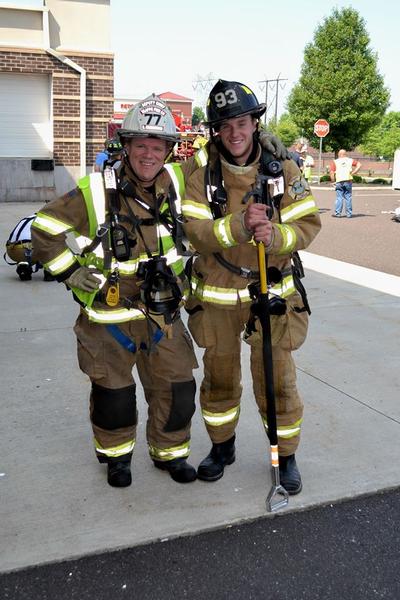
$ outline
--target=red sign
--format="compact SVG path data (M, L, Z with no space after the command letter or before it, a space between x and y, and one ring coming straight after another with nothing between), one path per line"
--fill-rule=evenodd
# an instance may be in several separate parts
M314 127L314 131L315 135L321 138L322 138L328 135L330 128L329 123L324 119L319 119L315 122Z

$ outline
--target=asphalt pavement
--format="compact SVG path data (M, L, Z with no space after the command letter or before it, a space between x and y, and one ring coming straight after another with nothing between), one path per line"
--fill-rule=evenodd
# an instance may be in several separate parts
M89 382L77 367L75 343L72 326L78 311L66 290L55 282L43 282L41 271L29 282L19 282L14 269L3 263L0 268L2 399L0 411L0 598L14 599L77 598L235 598L349 598L399 598L398 555L400 420L399 332L400 280L389 266L385 277L366 262L356 269L364 283L355 284L342 257L332 258L340 267L333 278L318 263L322 256L308 251L305 255L306 285L312 310L309 335L305 345L295 353L299 388L306 405L301 447L297 454L305 488L279 514L266 512L265 499L270 487L268 446L253 400L248 365L248 349L244 344L242 413L237 433L237 459L221 480L213 484L197 481L184 487L173 482L167 474L154 469L148 457L144 432L146 409L143 394L139 393L139 432L133 467L133 486L119 491L106 485L105 467L95 462L88 413ZM40 208L40 204L1 204L0 238L3 244L18 219ZM193 419L191 463L197 465L209 450L209 441L198 411ZM337 228L333 237L337 243L344 229ZM367 219L363 230L368 236L371 219ZM380 277L383 286L367 287ZM202 369L196 370L196 378L199 385Z
M276 518L260 518L250 523L228 526L223 529L73 560L10 573L0 578L3 589L1 598L24 600L123 600L127 599L154 600L175 600L182 597L191 600L265 599L282 600L398 600L400 595L399 546L400 491L396 490L342 503L331 504L302 512L283 514Z

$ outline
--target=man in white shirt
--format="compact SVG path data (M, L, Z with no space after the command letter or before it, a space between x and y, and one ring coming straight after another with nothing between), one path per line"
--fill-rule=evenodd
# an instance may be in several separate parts
M347 156L346 150L342 149L338 153L338 158L331 162L330 173L331 181L336 183L335 187L336 191L335 214L331 215L337 217L341 217L344 201L345 203L346 218L352 218L352 177L361 169L361 163Z

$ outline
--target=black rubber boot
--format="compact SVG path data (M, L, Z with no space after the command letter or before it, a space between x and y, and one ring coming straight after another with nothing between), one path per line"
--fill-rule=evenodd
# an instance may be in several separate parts
M19 262L17 266L16 271L21 281L27 281L32 279L32 269L31 265L27 262Z
M153 460L155 467L161 470L168 471L170 475L173 480L179 483L187 483L191 482L195 480L197 476L196 470L189 464L185 458L178 458L168 461L163 461Z
M43 277L43 281L47 282L54 281L56 280L54 276L48 271L45 268L44 270Z
M222 477L224 473L224 466L232 464L235 460L235 434L228 440L221 443L213 443L211 451L203 461L199 465L197 473L198 478L205 481L216 481Z
M130 467L130 462L116 461L118 462L108 462L108 475L107 480L110 486L117 487L127 487L131 485L132 479Z
M284 457L279 455L279 466L280 484L285 488L289 495L295 495L301 492L302 488L302 482L300 473L297 466L294 453L292 455Z

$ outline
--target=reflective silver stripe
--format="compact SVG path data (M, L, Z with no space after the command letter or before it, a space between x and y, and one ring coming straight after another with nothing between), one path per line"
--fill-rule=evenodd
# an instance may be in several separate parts
M202 148L198 150L198 151L195 155L195 159L197 163L200 167L205 166L206 166L208 157L207 152L203 149L205 148Z
M99 311L93 308L85 307L85 311L90 321L101 323L121 323L126 322L132 320L141 319L145 319L143 312L137 309L121 309L114 311Z
M177 251L175 247L174 247L166 253L164 253L164 257L166 257L167 261L167 265L173 264L174 263L179 259L181 258Z
M212 213L209 207L201 203L197 203L193 201L185 199L182 203L182 211L183 215L187 217L191 217L201 219L212 219Z
M178 214L181 214L182 208L181 203L182 205L182 199L181 197L179 181L175 171L175 169L172 164L168 164L164 165L170 176L174 187L177 198L175 202L175 207Z
M129 453L133 451L135 444L135 440L126 443L121 445L109 448L103 448L96 439L94 440L95 444L96 452L105 455L109 457L118 457Z
M73 228L72 226L54 218L47 215L43 215L42 213L38 213L32 225L32 226L45 231L53 235L58 235L58 234L72 230Z
M231 288L220 288L220 287L204 285L201 281L194 276L192 276L191 284L193 293L197 298L217 304L226 304L231 305L236 304L239 297L242 302L246 302L251 300L248 288L239 289ZM269 289L271 296L275 295L278 296L287 297L296 292L292 275L288 275L280 283L276 284Z
M166 227L166 226L162 224L158 224L157 227L157 235L161 237L170 237L171 235L169 231Z
M286 225L276 224L276 226L279 230L282 236L283 240L282 245L278 253L281 254L286 254L290 252L295 246L297 239L296 233L294 229L290 225Z
M85 236L81 235L75 235L75 241L79 249L82 250L92 242L93 241L89 238Z
M66 270L76 262L74 254L67 248L64 252L54 259L49 262L45 264L46 269L50 271L54 276Z
M313 197L309 195L306 199L296 202L281 211L281 219L282 223L294 221L304 216L318 212L318 208Z
M285 439L289 439L296 436L300 434L301 428L301 424L303 419L301 418L292 425L288 426L282 426L277 428L277 436ZM266 431L268 434L268 425L266 420L263 416L262 420Z
M239 416L240 410L240 406L238 405L228 411L220 413L213 413L209 411L202 410L202 415L204 420L208 425L215 426L219 426L235 421Z
M175 458L187 457L190 452L190 443L188 442L181 445L164 449L158 448L149 444L149 452L152 457L161 460L171 460Z
M218 241L223 248L231 247L237 244L233 238L231 231L230 223L232 216L231 214L226 217L216 220L214 224L214 233Z
M89 175L90 181L90 188L92 195L93 207L96 215L97 225L104 224L106 215L105 212L105 191L104 186L103 177L102 173L92 173Z

